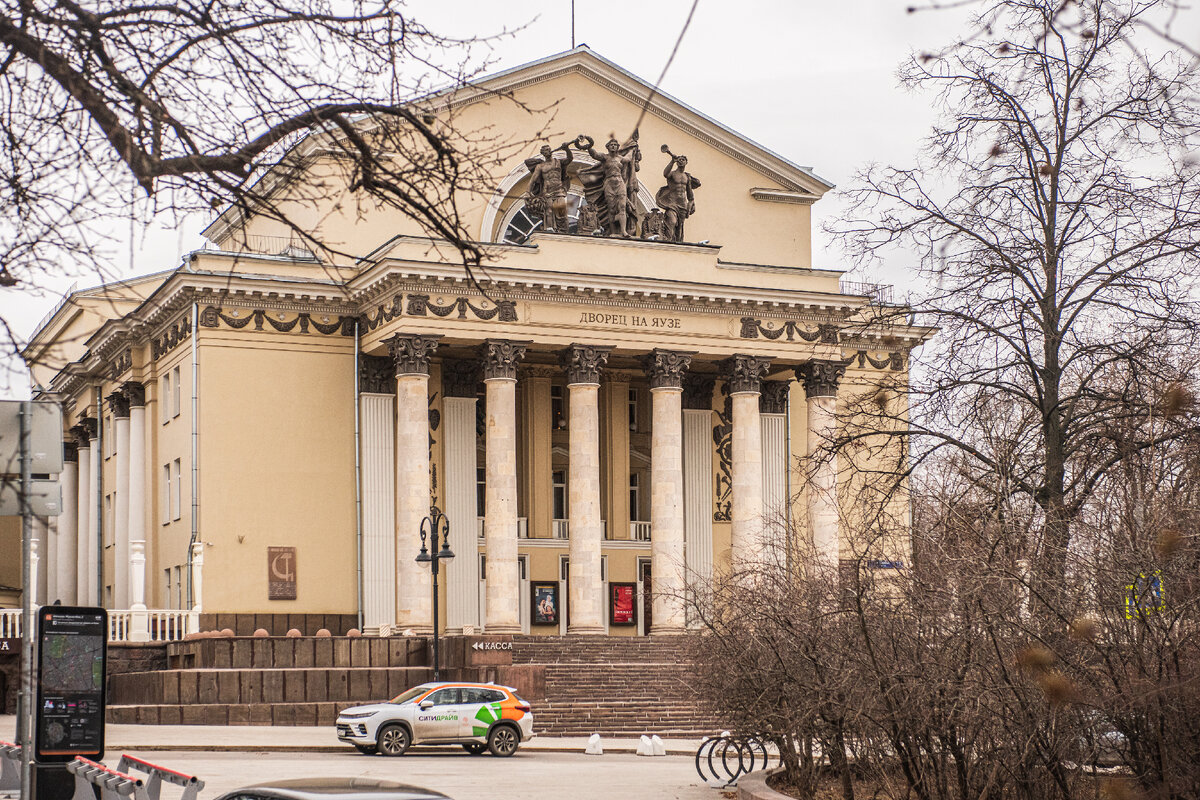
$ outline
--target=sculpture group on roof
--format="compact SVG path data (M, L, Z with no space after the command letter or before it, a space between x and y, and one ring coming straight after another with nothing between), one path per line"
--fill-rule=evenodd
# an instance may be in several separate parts
M676 156L665 143L660 150L671 158L662 172L666 183L655 195L656 206L641 214L636 201L639 189L638 174L642 158L637 130L625 144L611 137L602 151L596 151L593 137L582 134L552 149L548 143L540 147L540 155L524 161L530 175L524 210L535 223L535 230L609 237L684 242L684 222L695 212L694 190L702 184L686 170L688 159L684 156ZM582 187L582 198L573 232L568 196L571 192L572 175L568 168L575 160L573 150L586 154L594 163L579 168L574 172ZM555 155L559 150L565 154L561 159Z

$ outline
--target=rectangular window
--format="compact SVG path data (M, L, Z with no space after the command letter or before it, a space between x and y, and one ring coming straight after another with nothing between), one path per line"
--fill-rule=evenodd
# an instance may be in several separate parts
M628 389L628 422L629 430L636 432L638 429L638 390L634 388Z
M629 508L631 521L640 521L640 491L638 473L631 473L629 479Z
M552 474L552 493L553 519L558 520L568 519L568 493L566 471L562 470L554 470Z
M487 565L486 554L480 554L480 581L486 581L487 575L486 567Z
M164 607L170 609L177 607L173 604L173 591L172 568L164 568L165 592L165 602Z
M486 512L486 468L477 468L477 516L485 516Z
M170 400L172 396L170 373L162 375L160 382L160 391L158 401L160 411L161 423L166 424L170 419Z
M113 526L111 522L113 515L113 498L112 494L106 494L104 498L104 542L105 546L110 546L113 542L112 538L113 532Z
M177 365L172 371L172 387L173 393L172 399L173 411L172 417L178 417L181 412L181 369Z
M563 430L567 429L566 404L563 385L551 385L550 389L551 395L551 417L553 430Z
M519 580L528 580L528 557L523 555L518 557Z
M115 436L112 435L113 429L112 416L106 416L103 423L104 427L103 432L103 451L106 459L112 456L115 449Z
M182 496L182 482L181 459L174 459L174 489L171 503L172 507L172 516L175 521L181 519Z
M185 601L184 592L183 573L184 567L178 565L174 567L175 575L175 594L174 601L176 609L183 609Z
M171 520L170 513L171 491L171 467L169 463L163 466L162 472L160 498L160 516L161 524L168 524Z
M602 555L601 560L601 582L608 582L608 574L607 570L608 562L608 555Z
M569 556L560 556L560 580L565 582L569 580Z

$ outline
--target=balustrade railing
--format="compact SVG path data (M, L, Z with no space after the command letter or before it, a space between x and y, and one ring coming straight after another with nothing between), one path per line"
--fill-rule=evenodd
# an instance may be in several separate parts
M22 627L22 609L0 609L0 639L7 638L20 638Z
M108 641L113 642L122 642L134 640L136 632L135 618L139 613L147 616L149 641L181 641L187 634L199 631L199 616L197 612L181 610L149 610L142 612L109 609L108 614ZM0 609L0 638L20 638L22 633L21 609Z
M643 521L630 521L630 539L637 541L651 541L651 523Z
M523 539L529 538L528 529L528 522L526 517L519 517L517 521L517 532L518 538ZM477 518L477 534L479 539L485 538L484 523L485 518L481 516Z

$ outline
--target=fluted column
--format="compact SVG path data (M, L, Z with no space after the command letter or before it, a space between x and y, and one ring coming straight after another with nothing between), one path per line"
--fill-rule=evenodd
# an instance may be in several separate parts
M398 334L387 341L394 362L397 386L396 401L396 518L395 541L396 589L396 621L398 628L423 634L432 632L431 574L428 568L414 561L420 550L420 523L430 512L431 487L430 476L428 389L430 360L437 347L440 336Z
M486 396L486 469L485 514L486 591L485 630L489 633L519 633L521 629L519 614L519 580L517 556L516 405L515 401L516 367L525 354L527 343L504 340L487 340L481 348Z
M129 609L129 575L130 571L129 526L129 478L130 462L129 451L130 429L130 404L123 392L114 392L108 396L109 409L113 417L113 435L115 439L116 451L115 507L113 513L114 523L113 540L115 546L113 584L113 608Z
M605 632L604 597L601 564L603 529L601 517L599 440L599 393L601 373L612 347L573 344L560 355L566 371L569 391L569 462L568 477L570 620L568 634L601 634Z
M74 441L63 442L64 456L64 467L60 478L63 501L62 513L58 519L57 532L55 540L56 551L55 562L56 577L51 602L57 599L66 605L76 604L78 509L78 444Z
M693 354L656 349L647 358L647 369L650 379L652 402L651 490L652 633L679 634L685 629L684 594L686 588L682 405L683 379Z
M123 384L122 391L129 405L128 461L127 522L130 555L129 596L132 610L144 610L146 527L146 486L147 464L145 415L145 388L141 383L131 381ZM140 567L135 566L133 546L141 542L142 561ZM133 587L140 580L142 588L142 600L137 600Z
M449 520L451 548L457 557L445 564L447 601L446 628L453 632L482 627L479 617L479 586L477 476L478 445L477 432L477 416L479 365L473 360L450 360L442 362L443 421L443 448L444 456L443 479L446 513Z
M736 354L724 362L732 403L731 484L731 560L734 570L756 562L759 555L763 522L762 479L762 438L759 399L762 379L770 364L770 359L750 355Z
M99 454L99 441L97 437L97 422L95 418L85 418L71 430L78 444L79 466L78 464L76 559L77 570L76 591L76 601L79 605L90 606L98 603L97 580L97 551L95 542L97 530L96 508L97 496L95 476L98 470Z
M836 435L837 390L839 381L845 370L845 365L839 362L814 360L799 366L796 371L797 377L803 382L807 400L807 452L811 477L807 489L807 510L808 524L815 556L829 568L836 568L840 560L839 511L837 492L837 477L838 467L836 453L830 447Z
M203 612L203 597L202 593L203 585L204 543L198 541L192 544L191 578L192 588L192 606L190 611L197 615Z
M397 486L395 478L395 399L396 383L393 358L360 354L359 359L361 474L361 504L362 536L360 557L362 565L362 619L365 633L377 636L382 629L393 626L396 619L396 508Z

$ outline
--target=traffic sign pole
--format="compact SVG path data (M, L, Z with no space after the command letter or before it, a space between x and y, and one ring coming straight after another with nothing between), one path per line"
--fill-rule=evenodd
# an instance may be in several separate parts
M33 528L32 510L30 506L30 496L32 485L32 454L31 450L33 403L24 400L21 404L20 415L21 507L22 525L22 596L23 600L22 651L22 675L18 716L18 740L22 748L21 763L21 800L32 800L33 716L33 666L34 611L31 560L31 547Z

